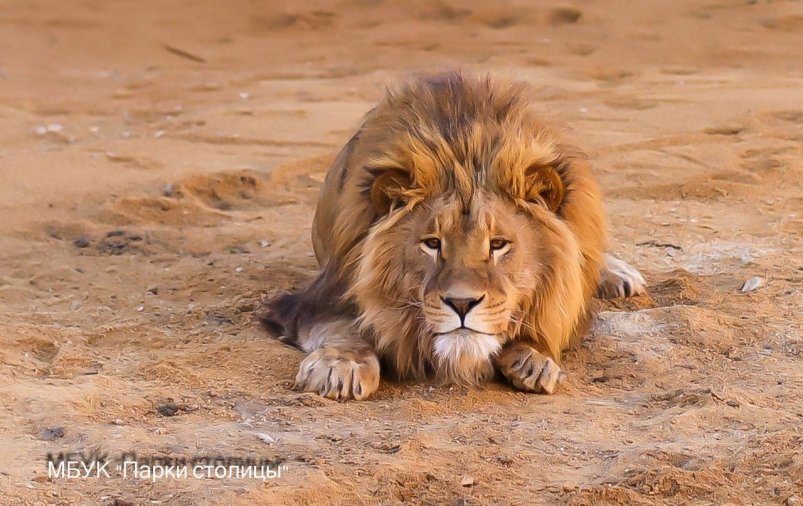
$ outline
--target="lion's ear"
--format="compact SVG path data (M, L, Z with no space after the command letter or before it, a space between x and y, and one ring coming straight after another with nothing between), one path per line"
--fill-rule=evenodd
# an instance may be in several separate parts
M375 178L371 186L370 193L372 203L377 212L381 214L387 214L393 205L404 202L404 193L411 185L410 176L405 171L398 169L387 169L378 174Z
M552 212L557 211L563 201L565 191L563 182L557 170L552 165L536 165L529 168L526 172L527 190L526 199L530 202L543 204Z

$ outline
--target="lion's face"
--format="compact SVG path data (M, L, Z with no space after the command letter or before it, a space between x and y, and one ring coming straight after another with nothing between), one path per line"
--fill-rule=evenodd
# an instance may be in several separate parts
M386 298L384 318L400 322L412 314L419 332L405 338L417 340L439 375L451 380L472 382L486 376L492 369L492 358L521 325L532 294L542 276L546 258L550 253L538 222L509 200L488 192L477 192L468 204L453 196L441 195L423 202L393 226L376 230L366 241L368 255L376 255L373 272L387 273L382 279L374 278Z
M445 364L486 361L500 349L515 318L522 294L534 285L536 278L533 246L535 242L530 221L519 215L513 205L489 194L475 196L467 210L458 199L438 199L422 209L424 216L413 228L406 244L405 263L412 266L415 276L411 280L421 307L424 323L433 336L433 351L438 362Z
M416 286L425 322L435 336L444 336L473 334L497 336L503 334L509 327L513 313L518 304L520 290L532 285L532 273L527 261L532 253L528 243L530 226L526 219L519 217L512 206L490 195L476 197L467 210L455 199L438 199L421 209L425 217L414 226L406 243L405 263L412 266L416 276L412 281Z

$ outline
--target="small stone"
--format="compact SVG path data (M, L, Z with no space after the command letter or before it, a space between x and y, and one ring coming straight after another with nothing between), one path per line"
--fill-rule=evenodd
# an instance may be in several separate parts
M740 403L738 401L734 400L730 400L726 401L726 403L728 406L735 407L739 407L740 405Z
M34 132L38 135L43 135L47 134L47 127L43 125L38 125L34 128Z
M173 403L167 403L157 407L157 412L161 415L167 417L172 417L177 415L181 409L181 407Z
M63 126L60 124L56 123L52 123L46 126L46 128L48 132L53 132L55 133L59 132L63 130Z
M137 312L143 312L145 308L143 307L145 306L138 306L136 309Z
M90 244L88 239L83 236L82 236L77 239L73 241L73 245L78 248L87 248Z
M474 485L474 479L472 476L465 474L461 479L461 483L460 481L461 486L466 487L470 487Z
M765 285L766 281L764 278L758 276L754 276L745 281L741 288L741 292L745 293L753 291Z
M158 295L158 291L159 291L158 287L154 286L149 286L151 287L146 288L146 292L150 293L154 295Z
M75 301L70 304L70 311L76 311L81 308L81 303L79 302Z
M172 184L168 184L163 187L162 194L167 197L172 197L174 194L174 185Z
M270 246L271 245L270 241L266 240L262 239L264 240L260 240L258 243L261 248L265 248Z
M514 462L513 458L504 455L499 457L498 458L499 463L505 466L510 466L515 463Z
M240 273L241 271L242 273L244 269L241 267L237 267L236 269L235 267L235 272Z
M801 501L798 497L793 495L786 499L786 506L801 506Z
M274 438L269 435L265 433L255 433L255 435L258 439L267 444L275 443L276 441Z
M65 434L65 431L63 427L53 427L44 430L39 433L37 437L41 440L48 441L54 441L52 440L63 438Z

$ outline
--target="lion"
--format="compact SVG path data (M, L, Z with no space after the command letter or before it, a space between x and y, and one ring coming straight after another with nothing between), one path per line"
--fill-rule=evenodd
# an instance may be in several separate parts
M361 127L339 152L323 181L312 226L312 244L321 272L306 288L270 299L260 319L271 332L307 353L296 376L295 388L338 400L365 399L377 390L382 370L398 378L473 385L501 374L516 390L552 394L566 376L560 366L561 352L580 341L589 324L592 296L613 297L643 294L645 282L639 271L607 253L606 223L600 192L583 152L561 140L560 130L536 114L533 93L526 84L450 72L416 76L390 91L365 117Z

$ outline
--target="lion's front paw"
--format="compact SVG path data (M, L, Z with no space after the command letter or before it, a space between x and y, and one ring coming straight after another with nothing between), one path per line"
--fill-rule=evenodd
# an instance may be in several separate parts
M646 281L638 270L629 264L609 254L606 257L606 263L600 274L600 279L596 294L598 298L609 299L642 295L646 293Z
M504 377L517 389L529 392L551 394L555 392L559 384L565 379L566 375L552 359L543 355L530 346L524 343L516 343L504 349L497 359L498 368Z
M377 356L370 351L358 352L346 351L330 347L316 349L302 361L295 382L294 389L309 392L315 392L327 398L338 400L347 400L352 399L363 400L377 390L380 376L380 368Z

